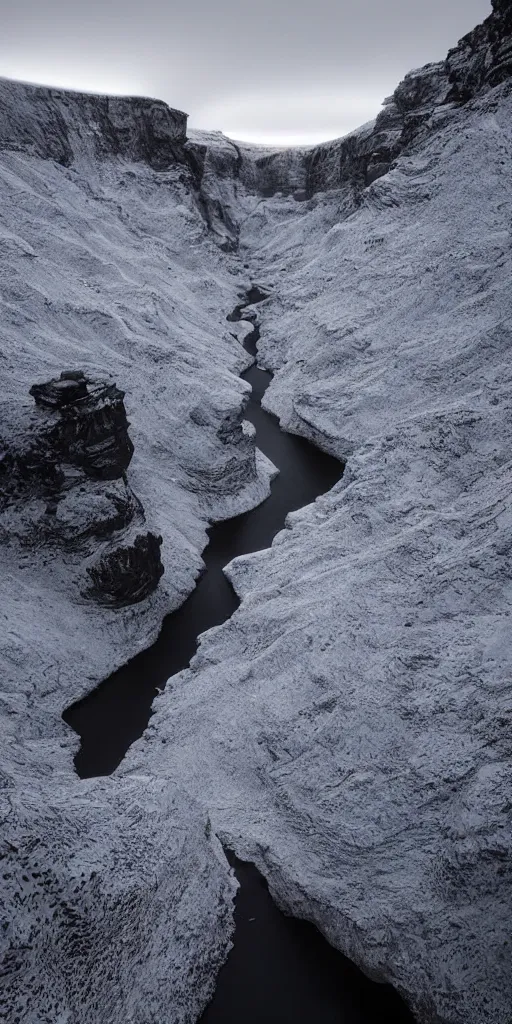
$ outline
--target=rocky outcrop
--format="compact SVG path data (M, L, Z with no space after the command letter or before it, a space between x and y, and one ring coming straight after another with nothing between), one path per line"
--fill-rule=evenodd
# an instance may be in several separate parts
M171 108L161 101L135 97L115 97L71 92L1 79L0 84L0 149L12 150L52 160L69 167L77 155L86 155L95 160L118 156L145 163L157 170L162 170L178 162L186 163L183 148L186 138L187 115Z
M286 196L291 195L298 200L306 198L306 172L305 151L301 149L274 149L262 146L253 146L230 139L218 132L191 131L187 148L189 160L196 168L196 180L203 212L208 225L221 249L227 252L237 252L239 237L239 219L246 197L270 197L278 193ZM252 204L249 199L248 214Z
M59 379L31 387L30 392L38 406L45 410L59 413L55 423L54 418L46 417L47 426L38 431L38 443L42 457L49 462L65 462L83 470L88 477L106 480L119 478L129 466L133 453L133 445L129 436L123 393L113 384L87 379L81 371L64 371Z
M207 484L209 493L223 495L235 494L244 487L257 479L257 459L252 428L244 419L244 409L247 401L244 401L242 409L238 406L225 416L216 430L216 437L221 442L223 455L213 462L207 442L202 452L196 453L193 465L188 466L189 485L192 490L198 490ZM204 404L191 411L191 419L196 425L208 428L218 419L217 410Z
M87 568L93 584L92 593L100 603L118 607L142 601L153 591L164 571L160 556L162 538L150 533L136 537L130 546L121 546L101 557L96 564Z
M378 166L380 175L387 171L394 156L398 151L396 143L396 130L393 126L389 132L385 127L380 133L373 124L351 134L342 139L321 145L306 153L304 158L306 171L305 180L306 192L309 198L316 193L345 186L351 191L353 200L357 202L357 196L375 175L375 170Z
M90 558L100 543L110 542L111 548L86 567L93 586L86 587L84 593L102 603L118 606L141 601L155 589L163 572L159 549L161 541L151 533L139 533L144 521L143 508L127 483L126 472L134 451L129 434L123 394L114 383L90 379L81 371L64 371L59 378L31 386L30 393L36 401L37 411L22 410L16 423L3 430L0 465L0 537L7 543L17 542L24 547L47 545L58 547L83 558ZM127 541L126 532L130 528L136 535Z
M434 111L442 106L468 102L480 92L503 82L512 75L512 9L508 0L493 0L493 12L485 22L463 38L444 61L428 65L406 75L391 97L384 102L384 108L373 123L344 138L318 146L305 155L307 195L347 185L353 189L356 201L361 190L389 171L397 157L415 140L424 125L431 129L435 127Z
M480 90L494 87L512 76L512 9L509 0L493 0L493 12L484 22L460 40L459 44L449 52L445 66L451 86L450 99L463 103L473 98Z
M409 73L399 85L391 97L387 98L376 120L345 137L316 147L305 155L307 195L311 196L317 192L342 188L349 189L354 205L358 205L362 191L374 181L388 172L404 149L414 140L421 125L430 118L437 107L449 102L451 90L448 70L444 62L438 62Z
M194 170L199 205L209 230L222 251L227 253L236 251L238 247L238 227L233 211L232 194L236 190L239 179L242 160L240 150L236 143L217 132L192 132L186 147L187 155L191 166Z
M279 193L285 196L292 195L298 199L303 198L306 182L306 166L304 158L304 150L299 148L293 149L279 149L273 150L269 147L252 147L240 144L240 149L243 159L241 170L241 178L247 188L267 198Z

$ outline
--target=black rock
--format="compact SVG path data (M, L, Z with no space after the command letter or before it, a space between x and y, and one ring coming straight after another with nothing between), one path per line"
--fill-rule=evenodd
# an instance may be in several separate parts
M65 371L62 371L60 375L60 381L69 380L76 380L74 381L84 380L86 376L83 370L69 370Z
M160 555L161 538L139 531L145 522L143 507L127 483L126 474L134 449L129 435L123 392L112 382L89 379L82 370L66 370L57 378L33 386L30 390L38 408L37 412L24 410L0 439L0 526L4 539L36 550L44 545L65 551L68 566L75 563L82 580L84 561L93 584L86 595L111 606L119 606L143 600L157 585L163 571ZM102 556L91 565L100 543Z
M452 88L450 99L455 102L464 103L472 99L482 89L496 86L512 76L512 6L509 0L493 0L493 12L485 21L461 39L457 46L450 51L446 62L446 66Z
M75 403L82 399L87 397L87 388L85 380L61 379L55 381L51 381L45 384L32 386L29 393L33 396L38 405L50 408L61 408L62 406Z
M118 547L100 558L96 564L86 569L92 581L92 587L89 593L99 603L115 607L120 607L142 601L155 589L164 571L160 555L162 539L149 532L143 535L138 535L131 544Z
M59 419L48 424L48 428L41 427L41 438L46 441L48 461L69 463L82 469L90 477L106 480L119 478L127 469L133 454L133 445L128 433L128 423L123 400L125 394L113 384L86 378L82 371L65 371L61 378L31 387L30 393L40 407L58 411L60 415Z

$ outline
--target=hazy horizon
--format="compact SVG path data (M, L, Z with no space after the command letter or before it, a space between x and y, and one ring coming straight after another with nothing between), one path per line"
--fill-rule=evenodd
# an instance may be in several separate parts
M317 0L314 19L308 10L285 0L278 6L270 0L261 0L258 11L224 0L214 10L202 0L192 0L185 10L166 6L159 0L151 0L144 6L112 0L107 10L100 0L80 1L71 7L62 0L48 0L43 9L31 0L19 0L15 9L2 1L3 29L0 44L0 76L36 84L117 95L148 95L189 113L189 129L217 130L242 141L271 145L306 145L341 136L376 116L384 100L408 70L442 58L461 36L490 13L490 0L432 0L428 7L417 0L391 0L385 7L377 0L366 0L355 9L345 0Z

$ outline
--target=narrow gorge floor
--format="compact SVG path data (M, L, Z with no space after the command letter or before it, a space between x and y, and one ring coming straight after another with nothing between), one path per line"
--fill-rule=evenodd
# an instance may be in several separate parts
M222 570L234 557L268 547L283 524L288 513L310 503L336 483L344 469L340 463L304 439L281 431L277 418L261 409L261 401L273 375L254 364L241 376L253 386L245 417L255 426L257 445L280 471L272 483L270 496L258 507L238 517L216 524L209 531L210 541L203 555L205 570L187 601L164 620L158 641L113 674L91 694L67 709L62 717L81 736L81 746L74 763L81 779L113 773L132 743L142 735L148 723L154 698L170 677L187 667L197 648L198 635L231 617L240 601ZM393 988L369 981L360 970L326 941L312 924L285 916L273 902L264 879L253 865L244 863L226 851L240 884L236 901L234 946L219 976L214 997L201 1018L201 1024L314 1024L368 1024L372 1021L414 1022L409 1012ZM256 358L259 329L256 325L243 343L247 351ZM239 305L229 319L244 319L244 308L260 299L251 291L245 304Z
M119 765L132 743L142 735L148 724L154 699L170 677L187 667L196 651L198 635L227 620L241 603L222 569L237 556L269 547L274 537L283 527L287 514L310 503L334 486L344 471L341 463L303 438L283 432L276 417L261 408L261 400L272 378L271 373L252 365L241 377L252 386L252 394L243 416L256 427L257 446L280 471L271 484L271 494L261 505L237 517L217 523L208 530L210 541L203 555L205 569L191 595L178 610L165 618L157 641L115 672L85 698L65 710L63 718L81 737L81 747L75 759L75 767L81 778L109 775ZM245 349L255 358L260 327L255 326L244 342ZM239 306L229 319L243 319L243 307Z

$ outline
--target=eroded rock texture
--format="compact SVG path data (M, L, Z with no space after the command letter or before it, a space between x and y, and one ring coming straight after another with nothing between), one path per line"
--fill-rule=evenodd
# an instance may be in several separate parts
M72 768L77 739L61 718L62 711L158 636L162 617L183 603L201 570L209 521L248 511L268 494L270 470L245 443L240 418L248 390L238 376L250 360L225 318L243 285L237 264L214 243L198 201L199 171L185 148L185 116L153 100L83 96L0 80L0 308L1 320L0 629L0 918L7 926L0 934L0 1018L11 1024L90 1024L173 1020L193 1024L211 994L216 971L230 944L233 883L204 811L182 793L141 773L130 781L79 783ZM112 382L121 380L129 398L129 432L122 394ZM156 590L163 562L168 569Z
M510 421L512 118L509 75L510 5L496 0L492 16L439 63L407 75L372 126L306 154L252 151L212 135L186 149L180 118L147 101L106 101L2 83L4 117L0 134L2 363L5 386L4 447L15 486L3 496L1 677L3 897L4 1008L28 1024L194 1021L211 991L214 973L229 944L231 881L212 836L216 831L240 856L256 861L285 910L310 919L373 977L392 981L424 1024L510 1024L512 893L510 563L511 425ZM282 422L348 462L343 482L313 506L293 514L270 550L236 560L228 571L242 604L231 620L205 637L191 666L160 699L149 729L112 779L78 784L72 773L73 742L60 713L156 634L159 616L181 602L194 585L208 521L248 509L269 491L243 440L242 325L224 318L253 280L270 294L261 307L260 359L276 373L264 403ZM135 448L129 479L156 521L146 548L123 532L121 563L128 576L162 537L173 575L136 609L114 607L125 592L110 564L110 530L138 530L142 511L121 473L129 453L117 407L105 447L105 407L88 432L75 408L87 402L80 376L56 381L71 336L88 381L99 366L127 384ZM97 575L106 604L83 600L66 582L77 545L86 589ZM51 380L29 415L25 394L36 379ZM71 461L48 455L50 439ZM113 459L122 475L106 479Z
M507 80L512 72L512 15L509 0L493 0L493 12L485 22L462 39L445 60L409 73L388 100L375 122L366 129L357 131L349 137L318 147L305 157L307 172L307 189L309 194L340 186L350 180L358 191L386 173L401 153L412 144L423 126L432 129L443 105L466 103L479 93Z
M507 80L512 70L512 18L510 4L505 0L493 0L493 12L485 22L469 33L449 53L447 59L410 72L399 85L375 120L345 137L307 150L277 151L262 147L258 149L239 145L236 176L247 188L267 197L277 194L292 195L300 199L313 196L317 193L351 186L353 200L357 205L364 189L374 181L388 172L398 157L412 144L422 129L432 130L443 108L466 103L483 90L487 90ZM204 133L206 148L210 139L210 152L206 157L212 164L219 160L213 153L219 148L214 136Z
M189 485L192 490L199 490L207 484L209 491L221 495L234 495L249 483L256 481L258 475L255 445L252 432L247 430L244 418L244 410L246 403L245 399L241 409L239 405L226 415L216 429L216 438L221 444L221 456L213 464L207 447L195 453L193 463L189 468ZM201 406L191 411L191 419L196 425L211 429L214 424L218 422L218 411L208 402L204 402Z
M113 384L87 379L82 372L64 371L59 379L33 386L30 391L36 402L43 410L59 411L58 421L39 432L40 446L47 449L47 460L69 463L82 470L88 477L106 480L119 478L128 467L133 454L133 446L128 433L128 424L123 400L125 395Z
M131 545L118 547L113 551L101 556L97 563L87 569L93 583L92 594L102 603L118 606L142 601L153 591L164 571L160 556L161 538L150 533L137 536Z
M125 1020L145 1022L171 1021L175 1024L192 1024L213 991L216 974L228 951L232 926L232 904L236 883L228 876L220 846L209 833L207 820L197 805L162 781L142 777L122 786L108 779L87 783L71 780L65 793L56 784L51 793L37 785L22 794L7 776L1 776L0 811L2 818L0 849L2 907L13 910L1 919L0 946L2 981L0 988L0 1019L8 1024L52 1024L65 1020L73 1024L97 1024Z
M275 374L263 402L289 431L301 433L348 463L341 483L310 507L292 514L269 550L238 558L226 570L242 602L232 619L205 636L189 671L174 679L159 699L145 740L131 750L120 771L128 776L151 761L208 806L215 831L241 856L259 864L283 908L315 921L330 939L376 978L387 978L402 992L421 1023L436 1024L510 1024L512 888L512 647L510 642L511 456L512 99L509 76L492 85L493 67L503 73L509 8L496 4L492 19L457 48L458 76L473 81L471 97L454 99L445 62L409 74L379 117L384 139L377 151L374 125L322 150L315 196L304 204L276 194L242 206L239 248L255 279L272 290L260 309L259 357ZM370 156L378 152L382 173L367 178ZM489 70L476 79L473 59Z
M198 189L200 206L209 230L223 252L229 253L238 251L238 224L231 208L232 204L225 201L226 190L230 195L239 178L242 159L238 145L218 132L209 133L199 132L192 132L186 147L187 154L193 168Z
M459 102L467 102L483 88L490 88L507 80L512 73L512 10L509 0L493 0L493 14L464 37L457 46L450 51L445 65L452 87L450 98Z
M0 91L0 149L15 151L28 151L34 156L57 161L61 165L70 166L73 161L86 154L97 160L118 156L146 163L159 171L177 162L185 163L183 148L186 138L187 114L169 108L164 102L145 98L100 96L60 90L3 80Z
M63 371L60 377L31 387L30 392L36 402L37 412L23 410L17 423L4 429L1 442L0 479L0 531L4 542L18 542L27 548L49 545L84 559L92 555L93 564L85 566L93 585L84 589L84 593L103 603L120 606L141 601L155 589L163 572L159 547L162 541L152 534L139 532L144 523L144 510L129 486L125 475L134 451L129 434L123 394L114 383L89 378L81 371ZM102 554L94 556L99 544Z

